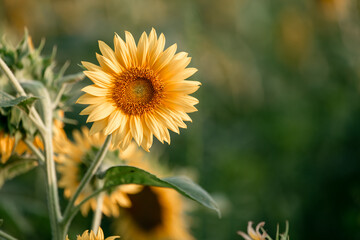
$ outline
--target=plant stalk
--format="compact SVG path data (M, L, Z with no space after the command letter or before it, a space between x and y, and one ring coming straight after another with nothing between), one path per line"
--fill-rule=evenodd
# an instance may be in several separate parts
M60 223L62 219L62 215L61 213L59 199L57 181L55 163L54 159L52 131L53 125L53 114L51 106L52 106L51 102L50 97L47 91L43 91L43 104L42 105L44 114L44 118L46 129L45 131L40 131L43 138L45 158L46 174L46 183L48 199L48 203L51 226L54 239L59 240L65 240L64 232L62 230Z
M108 135L103 144L101 148L98 152L94 160L89 167L86 172L74 194L70 199L65 210L63 219L62 219L61 223L64 227L65 234L67 231L69 226L72 219L75 215L75 213L79 210L80 206L78 205L74 206L76 200L84 188L95 174L101 165L102 162L107 152L111 142L111 135Z
M96 209L94 213L92 224L92 229L95 234L97 234L98 229L101 224L102 214L102 210L104 199L104 192L103 192L99 194L96 199L97 200L97 204Z
M6 233L0 230L0 239L11 240L17 240L17 239Z

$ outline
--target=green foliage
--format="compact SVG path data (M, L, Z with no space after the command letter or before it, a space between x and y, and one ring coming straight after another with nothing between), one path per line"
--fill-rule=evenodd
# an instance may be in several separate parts
M103 190L109 189L122 184L138 184L148 186L153 186L170 188L174 189L183 195L211 209L216 211L220 215L220 211L215 202L209 194L203 189L198 185L193 182L189 179L184 177L173 177L165 178L161 179L150 173L138 168L130 166L115 166L111 167L104 172L98 176L105 179Z
M43 40L38 48L34 48L31 38L26 30L24 37L16 47L12 47L10 43L7 42L3 39L0 43L0 56L19 80L21 81L23 85L31 81L35 81L42 84L48 89L51 99L54 100L58 97L58 93L65 83L67 84L61 93L60 104L61 108L69 107L62 103L68 100L70 96L67 95L68 90L73 86L73 84L84 78L84 74L80 73L66 76L64 74L70 63L66 62L58 71L56 68L55 55L56 57L56 47L54 47L50 56L43 56L41 53L46 42ZM5 76L0 74L0 86L10 94L14 94L14 92Z
M8 94L2 91L0 91L0 107L12 107L17 106L21 108L27 112L28 114L28 107L32 105L36 99L38 99L37 97L23 96L21 96L17 98L15 98Z
M28 132L32 137L36 131L35 127L31 123L27 116L29 112L29 109L38 98L39 97L25 96L21 96L17 98L14 97L5 92L0 91L0 106L1 126L0 131L2 128L6 132L16 136L16 132L19 131L26 136Z
M36 159L26 159L22 158L12 157L12 158L8 160L5 164L1 164L0 167L0 188L2 187L6 180L12 179L13 178L19 175L29 171L38 165Z
M285 232L281 234L280 235L279 224L277 226L276 236L275 240L288 240L290 239L289 234L289 223L290 222L286 221ZM268 236L269 240L273 240L269 237ZM262 230L264 231L263 227Z

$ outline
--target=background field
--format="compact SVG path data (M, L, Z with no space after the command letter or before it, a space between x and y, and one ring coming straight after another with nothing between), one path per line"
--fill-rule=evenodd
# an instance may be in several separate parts
M185 171L194 176L197 182L215 197L223 211L223 219L218 219L216 214L194 204L191 213L191 231L198 240L220 240L241 239L235 232L240 229L245 230L248 221L266 221L265 229L273 235L278 222L282 227L287 219L290 223L290 239L360 239L360 19L360 2L353 0L221 0L179 0L173 1L159 0L107 1L85 0L0 0L0 34L16 42L21 38L26 25L36 46L42 38L46 38L45 53L50 53L53 45L57 45L58 64L72 60L67 74L82 71L78 65L82 60L96 62L95 52L99 52L97 43L99 39L111 45L114 31L124 37L124 30L131 31L137 40L143 31L149 32L152 27L165 34L168 46L176 42L179 50L189 52L192 59L191 66L200 69L192 79L202 82L202 87L194 96L199 99L198 112L191 114L193 121L180 135L171 134L172 145L162 145L156 141L153 152L160 154L160 161L176 171ZM6 229L24 239L49 239L49 230L43 188L35 186L42 178L34 179L35 173L31 172L13 181L8 182L0 192L0 218L10 219ZM78 216L72 227L73 232L81 232L89 221ZM74 113L67 113L68 117L78 118L81 125L85 123L84 119L76 116L83 106L74 106ZM26 232L20 236L19 229Z

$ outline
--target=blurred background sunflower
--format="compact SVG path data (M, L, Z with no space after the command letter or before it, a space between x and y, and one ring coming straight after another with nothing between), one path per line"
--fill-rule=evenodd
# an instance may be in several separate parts
M305 239L309 236L315 239L360 239L360 64L360 0L222 0L174 0L97 1L93 0L0 0L0 33L13 42L19 41L27 25L36 47L42 38L46 38L45 52L50 54L53 45L57 45L59 65L71 59L67 74L82 71L78 65L82 61L96 62L94 52L99 52L97 41L102 40L112 46L113 32L130 31L137 40L143 31L149 32L153 27L166 35L166 47L173 43L192 57L191 66L199 70L193 79L202 83L202 87L194 95L200 102L196 107L200 110L191 116L193 121L181 135L171 134L171 145L162 145L155 141L150 154L158 153L160 164L166 164L172 170L186 168L185 172L197 176L197 182L214 196L222 209L223 216L220 220L212 212L200 207L191 211L190 233L198 240L239 239L236 231L246 228L248 221L258 222L265 221L267 232L273 237L278 222L290 221L290 239ZM0 191L0 218L6 220L1 228L21 239L49 239L50 234L44 190L35 184L43 179L35 174L34 170L4 185ZM64 116L78 120L76 125L66 124L65 129L69 137L73 129L85 124L85 117L77 115L84 107L75 105ZM74 236L91 225L91 213L88 218L76 217L69 236ZM111 233L113 220L105 217L101 225L106 233ZM78 93L85 84L79 84L74 92ZM73 104L78 96L74 96Z

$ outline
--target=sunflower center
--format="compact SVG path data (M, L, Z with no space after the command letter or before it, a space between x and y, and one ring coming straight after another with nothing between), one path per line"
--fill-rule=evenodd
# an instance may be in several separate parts
M129 94L129 98L130 98L135 102L148 102L152 99L154 91L152 85L148 80L144 79L140 79L129 83L128 87L130 88L128 90Z
M152 191L151 187L145 186L139 193L135 194L130 194L128 195L132 203L131 207L126 209L135 222L138 226L138 227L147 232L154 230L157 226L161 225L163 221L162 216L162 212L163 210L161 206L157 195Z
M138 67L133 67L135 68L130 68L123 72L118 76L115 79L112 91L110 96L114 101L117 107L127 114L132 115L141 115L147 112L151 111L156 107L161 104L161 100L163 97L163 83L159 79L157 75L152 70Z

